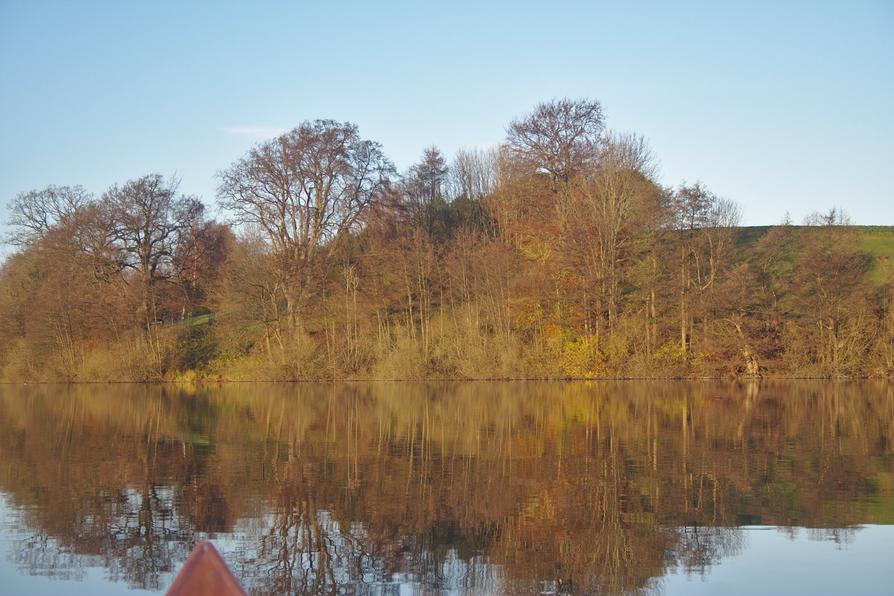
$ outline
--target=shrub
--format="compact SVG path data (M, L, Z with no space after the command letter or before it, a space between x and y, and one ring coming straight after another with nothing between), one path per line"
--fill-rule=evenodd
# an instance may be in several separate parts
M218 344L210 324L188 326L178 333L174 355L174 369L181 372L188 371L193 371L205 368L218 355Z

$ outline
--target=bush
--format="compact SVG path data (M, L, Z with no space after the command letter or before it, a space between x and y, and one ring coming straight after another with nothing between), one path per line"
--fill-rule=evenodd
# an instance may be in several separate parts
M181 372L198 370L205 368L218 355L218 344L210 324L187 326L177 336L173 365L174 369Z
M562 370L568 377L590 379L606 376L607 372L603 355L598 348L597 337L591 334L586 334L564 344L561 357Z

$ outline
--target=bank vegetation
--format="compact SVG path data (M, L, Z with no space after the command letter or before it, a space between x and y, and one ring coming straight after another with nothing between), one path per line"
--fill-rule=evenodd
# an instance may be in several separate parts
M813 215L797 227L788 221L768 228L740 228L740 207L697 182L668 188L659 182L657 161L642 136L608 130L598 101L561 99L545 102L507 126L504 144L489 150L463 149L450 159L432 145L408 171L399 174L378 143L364 138L354 123L314 120L256 146L218 174L219 219L210 218L200 199L179 193L177 180L153 174L115 185L97 197L79 186L53 186L19 194L8 205L13 251L0 268L0 371L11 381L242 380L760 376L891 376L894 371L894 236L853 226L838 208Z

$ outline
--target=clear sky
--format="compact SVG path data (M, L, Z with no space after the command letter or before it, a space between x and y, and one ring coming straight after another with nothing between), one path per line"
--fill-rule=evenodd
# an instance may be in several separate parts
M408 167L432 143L449 154L462 147L500 143L507 123L542 100L558 97L592 97L602 102L610 128L644 134L660 159L662 178L667 185L700 179L719 194L741 203L746 225L778 223L788 210L797 223L809 211L843 206L858 224L894 224L894 1L776 2L457 2L173 2L0 0L0 204L21 191L53 184L81 184L98 194L111 184L152 172L181 176L181 189L214 204L215 173L243 154L255 142L307 119L330 118L358 122L362 136L380 141L400 170Z

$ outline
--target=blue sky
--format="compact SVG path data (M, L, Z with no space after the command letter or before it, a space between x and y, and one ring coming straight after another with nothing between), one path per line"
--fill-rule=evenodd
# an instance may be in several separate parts
M261 138L315 117L355 121L365 137L378 140L401 170L433 143L449 154L462 147L500 143L507 123L545 98L590 97L602 101L610 128L644 134L660 159L662 180L669 185L699 179L719 194L742 204L745 224L777 224L788 210L797 222L810 211L843 206L859 224L894 224L894 2L583 2L577 3L393 2L67 2L0 0L0 204L24 190L55 184L81 184L98 194L111 184L152 172L182 177L181 189L214 205L215 175Z

